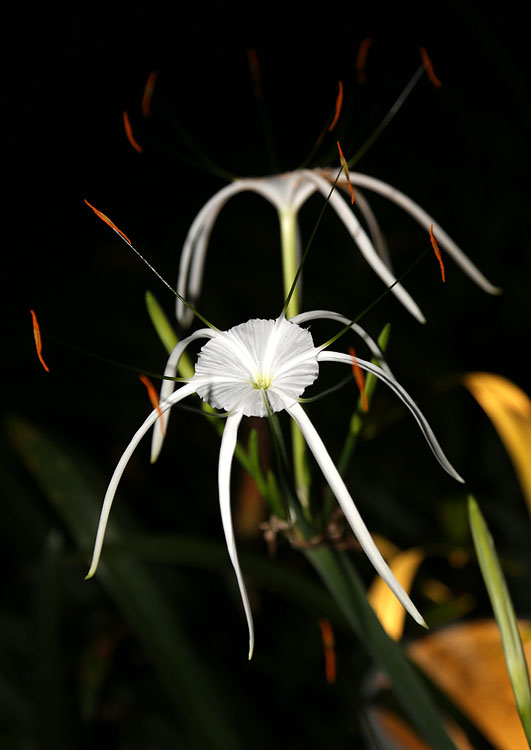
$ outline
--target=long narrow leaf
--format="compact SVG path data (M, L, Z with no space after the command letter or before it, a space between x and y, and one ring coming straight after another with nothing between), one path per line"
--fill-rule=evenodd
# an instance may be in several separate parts
M474 543L480 567L498 625L501 634L507 667L520 717L528 742L531 748L531 691L526 660L511 599L489 530L477 502L473 496L468 496L469 519Z
M203 748L235 748L240 746L219 701L215 688L215 682L176 618L174 610L155 580L141 564L124 556L102 560L98 572L98 580L118 606L127 622L142 643L157 672L180 723L194 739L200 741ZM13 417L7 421L9 434L22 459L82 551L89 550L93 542L101 503L101 492L95 480L86 478L81 472L82 461L71 458L70 452L21 418ZM107 538L118 542L120 534L115 523L108 525Z
M346 554L329 548L311 548L306 550L306 555L331 593L355 632L367 649L389 676L395 695L412 724L427 742L431 750L454 750L454 745L448 735L430 694L399 646L387 635L367 600L367 595L363 585Z

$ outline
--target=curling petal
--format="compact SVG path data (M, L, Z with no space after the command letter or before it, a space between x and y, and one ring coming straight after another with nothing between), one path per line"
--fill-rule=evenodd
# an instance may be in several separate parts
M350 177L353 184L364 187L382 195L398 205L408 213L422 226L429 232L431 224L438 240L446 251L470 278L485 291L491 294L500 294L502 290L491 283L465 254L453 240L433 218L416 203L403 193L386 183L382 181L364 174L351 172Z
M228 551L236 576L248 625L249 635L249 650L248 659L252 658L254 647L254 629L251 609L245 585L239 563L233 530L230 499L230 486L231 466L236 444L238 427L243 416L242 412L234 412L228 416L223 433L220 450L218 471L219 497L221 516Z
M109 515L117 488L122 475L135 449L142 438L151 427L160 418L160 411L164 412L168 410L175 404L195 392L196 384L189 383L183 386L168 399L160 403L158 409L153 410L135 434L123 454L113 474L105 496L98 526L95 545L89 571L86 578L92 577L95 573L99 562Z
M393 390L406 405L416 420L428 444L439 463L447 473L459 482L464 483L464 479L460 476L446 457L429 424L417 405L395 378L390 376L379 367L362 359L356 357L356 361L361 368L375 375ZM347 354L331 351L321 351L318 356L318 361L338 362L352 365L353 358Z
M351 209L339 193L330 190L330 185L321 175L306 169L305 174L308 180L313 181L324 197L329 199L330 205L336 212L364 257L375 272L388 287L392 287L391 291L414 317L421 322L425 322L425 318L416 303L402 285L398 283L396 278L378 254L369 238Z
M385 360L384 354L376 342L360 325L353 323L350 327L365 343L375 358L379 361L382 368L389 376L394 377L391 370ZM325 310L315 310L302 313L290 318L290 322L294 323L298 325L311 320L322 319L329 319L338 321L346 325L350 324L350 319L336 312Z
M165 368L164 375L167 378L175 378L180 359L187 346L193 341L202 338L212 338L215 334L212 329L205 328L197 331L181 341L176 345L171 353ZM170 410L166 410L162 417L162 425L160 419L155 423L152 440L151 457L151 463L155 462L161 450L170 415ZM175 386L175 381L171 380L163 380L161 387L159 401L164 401L169 398L173 391Z
M298 402L286 403L286 408L299 427L311 451L320 467L346 518L352 530L369 559L376 570L416 622L426 627L425 621L386 563L374 542L357 508L318 433Z

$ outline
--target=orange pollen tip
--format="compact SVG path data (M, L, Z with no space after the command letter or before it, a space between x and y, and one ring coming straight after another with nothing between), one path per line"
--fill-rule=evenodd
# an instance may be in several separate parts
M93 206L85 199L84 202L93 210L96 215L116 232L132 247L132 244L128 237L104 214L97 209Z
M257 54L255 48L247 48L247 54L249 67L255 98L260 99L262 98L262 87L259 63Z
M332 131L336 125L338 121L342 107L343 99L343 85L341 80L338 83L339 88L335 106L335 111L333 119L328 129L330 131Z
M435 74L431 60L429 57L425 48L421 47L419 50L421 57L423 63L426 70L426 73L429 80L435 88L441 88L442 84Z
M155 83L158 75L157 71L152 71L149 75L144 88L141 106L141 110L144 118L148 118L151 114L151 100Z
M360 393L363 411L368 413L369 407L365 386L365 378L362 370L357 362L356 355L354 348L351 346L349 349L349 353L352 358L352 370L355 381Z
M339 141L337 141L337 145L339 153L341 167L344 173L349 187L351 199L351 204L354 204L354 193L350 179L349 171L347 162L343 154Z
M33 327L33 331L36 349L38 358L41 364L46 372L50 372L49 368L45 362L42 355L42 342L41 338L40 329L36 315L35 311L32 308L30 311L32 317Z
M160 423L161 429L164 436L165 436L165 430L163 420L163 413L160 407L159 398L155 388L151 382L148 377L143 374L139 376L140 381L144 384L147 390L149 398L154 410L158 412Z
M362 84L366 82L365 68L368 50L373 41L373 37L365 37L360 44L358 50L355 68L356 68L357 77L358 83Z
M336 660L334 634L329 620L325 618L320 618L318 624L321 631L321 635L325 662L325 674L327 683L332 684L336 681Z
M124 110L123 115L123 119L125 132L128 140L131 145L138 153L142 153L143 149L142 148L135 139L133 135L132 129L127 111Z
M445 282L445 269L440 250L433 231L433 223L430 227L430 238L433 249L436 256L438 260L440 266L441 276L443 283Z

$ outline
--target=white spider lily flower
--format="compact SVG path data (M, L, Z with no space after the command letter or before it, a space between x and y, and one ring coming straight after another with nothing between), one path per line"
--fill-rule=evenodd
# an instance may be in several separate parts
M317 380L320 363L328 361L351 365L355 361L362 368L374 374L389 386L412 412L437 460L448 473L458 481L463 481L445 456L424 416L411 398L388 371L369 362L339 352L325 351L326 345L316 347L309 331L282 315L276 320L254 319L225 331L203 328L179 343L170 357L167 372L174 372L180 357L189 343L198 338L208 338L198 355L194 376L172 393L173 382L165 393L158 408L150 414L135 434L116 467L105 496L88 577L95 573L101 553L107 522L118 483L134 450L143 436L155 425L156 431L153 446L155 454L160 447L160 413L168 413L172 406L195 393L211 406L224 411L227 416L220 447L218 471L219 500L223 527L228 551L237 579L249 630L249 659L254 649L254 632L252 615L235 545L230 506L230 486L231 466L237 439L237 433L242 417L264 417L273 412L287 411L298 425L310 450L313 454L357 539L373 565L406 609L418 623L425 625L424 620L381 556L322 440L299 402L304 391ZM346 321L343 317L327 311L317 311L297 316L300 322L321 317Z
M393 284L392 292L413 316L423 323L425 319L419 307L400 283L396 283L396 278L391 269L385 242L377 221L366 198L358 191L354 206L366 221L371 237L366 233L353 210L338 191L331 191L331 185L337 177L337 169L303 169L262 178L241 178L224 187L208 200L194 219L185 239L181 256L177 287L179 294L195 306L200 293L208 243L215 222L222 208L231 197L241 192L250 191L261 195L278 210L281 236L290 231L292 222L305 202L317 191L329 200L330 206L337 214L367 262L389 288ZM492 285L436 221L411 199L385 182L357 172L349 172L352 186L366 189L382 195L400 206L428 231L431 225L439 243L462 269L483 289L492 294L500 293L500 289ZM190 326L193 315L178 299L176 309L178 320L183 326ZM295 256L291 261L293 270L297 269L300 256L300 240L297 230ZM346 179L342 176L337 185L346 185Z

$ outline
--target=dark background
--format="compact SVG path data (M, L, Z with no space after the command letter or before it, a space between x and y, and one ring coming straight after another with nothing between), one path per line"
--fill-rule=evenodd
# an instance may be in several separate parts
M424 77L398 115L356 168L395 185L430 211L492 282L505 290L501 297L486 296L448 259L446 285L441 285L436 262L428 256L404 282L428 317L421 327L389 295L364 321L375 336L389 319L394 324L389 355L396 375L423 406L450 457L481 501L502 550L511 550L525 566L527 512L511 466L488 421L455 379L462 372L473 370L503 373L531 394L527 354L529 347L529 136L531 121L526 19L515 17L507 5L491 14L448 3L436 22L362 11L353 19L339 11L289 25L272 16L244 20L240 33L230 13L214 17L202 10L178 21L154 11L99 13L88 8L63 16L39 16L13 22L10 31L18 44L5 69L8 136L4 146L15 167L8 175L4 288L7 301L4 405L91 457L106 477L148 408L144 390L133 372L108 366L77 351L73 346L131 365L161 372L166 358L145 312L144 292L151 288L170 315L174 307L169 293L130 251L82 202L85 198L113 219L171 284L175 281L180 248L195 213L225 182L199 166L188 145L155 102L150 122L142 121L139 104L148 72L158 70L156 96L211 159L234 175L262 175L272 172L248 68L247 49L257 50L266 106L280 171L296 168L305 158L334 106L338 79L345 85L345 106L338 132L346 158L355 152L381 120L419 64L418 47L426 46L443 87L437 91ZM236 601L228 600L216 577L198 572L175 585L174 595L195 608L188 624L219 672L263 702L264 715L298 715L301 684L320 667L319 646L299 609L265 597L258 618L258 655L250 667L244 662L245 635ZM351 478L368 524L403 547L444 539L444 507L462 506L464 494L442 476L412 425L403 422L362 443ZM122 485L146 531L183 531L220 539L215 468L218 443L196 415L175 412L165 451L156 467L149 466L147 445L142 445ZM275 213L260 197L243 195L228 203L214 232L201 311L220 327L277 314L281 304L279 247ZM381 285L352 246L340 224L329 211L320 227L305 273L305 308L328 307L354 316L381 291ZM48 529L62 526L35 489L29 488L32 534L26 534L11 476L27 482L5 438L4 557L11 573L3 607L25 621L29 591L38 585L38 562ZM427 236L403 213L383 200L373 201L398 271L405 269L426 246ZM98 629L120 619L102 596L90 605L109 615L80 624L87 611L76 596L65 627L65 656L74 675L77 654ZM145 679L156 693L156 682L137 647L125 647L125 667L116 666L109 694L127 672L132 686L128 711L144 701ZM312 415L335 456L351 409L342 397L316 405ZM333 712L327 731L341 747L341 724L350 709L344 696L331 707L316 673L317 688L307 687L303 703ZM44 374L34 354L29 308L38 313L51 375ZM366 67L367 85L357 86L354 65L360 40L373 36ZM125 741L127 719L98 723L101 741ZM285 666L291 655L290 644L302 632L311 645L296 668ZM138 155L123 136L122 110L127 109L144 152ZM315 197L302 212L303 237L308 237L322 203ZM208 625L213 600L222 610L228 628L213 636ZM286 747L309 746L301 724L295 719ZM522 615L530 615L523 577L513 582ZM337 163L334 139L328 140L315 163ZM252 718L241 720L243 744L257 731ZM455 586L455 574L434 561L435 571ZM82 585L83 565L70 573L69 586ZM489 612L483 596L478 593L478 614ZM479 586L475 570L462 585ZM393 402L382 393L381 416ZM259 538L249 543L255 550L264 548Z

